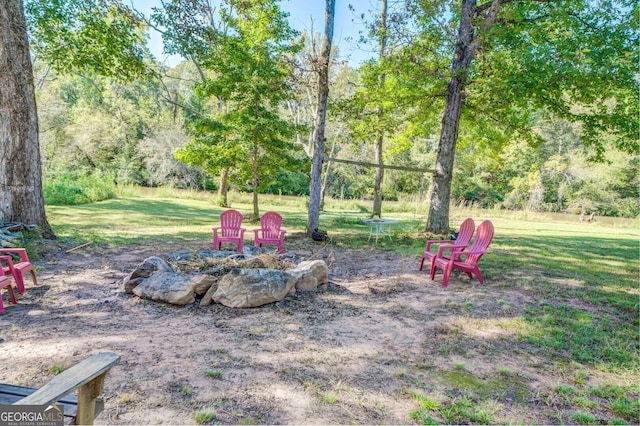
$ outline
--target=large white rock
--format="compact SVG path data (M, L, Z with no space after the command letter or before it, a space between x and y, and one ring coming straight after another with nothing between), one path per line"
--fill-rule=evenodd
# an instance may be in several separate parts
M323 285L328 283L328 268L326 264L323 260L313 260L311 261L304 261L299 264L294 269L287 271L296 278L295 289L299 291L315 291L319 285Z

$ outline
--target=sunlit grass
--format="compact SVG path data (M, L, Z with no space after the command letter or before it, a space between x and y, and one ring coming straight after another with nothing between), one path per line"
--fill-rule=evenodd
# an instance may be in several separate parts
M540 369L567 370L565 380L545 390L547 396L571 408L573 414L556 421L573 423L635 421L639 415L638 388L620 382L619 377L630 377L629 382L637 382L640 372L639 306L640 228L638 219L598 218L595 223L578 222L578 216L459 208L451 210L451 224L455 229L463 219L472 216L478 225L483 219L492 219L496 230L493 242L480 265L488 285L477 288L486 299L473 298L448 307L452 316L460 314L461 324L433 344L437 355L466 357L474 354L474 343L482 342L483 348L494 354L506 348L540 360ZM199 239L210 242L211 227L217 224L223 209L215 205L215 194L193 191L159 190L123 188L118 199L80 206L47 206L47 215L55 233L63 240L118 246L153 240L161 242ZM448 398L436 399L417 391L408 393L418 407L409 415L413 421L423 424L452 423L488 423L504 421L496 412L507 396L520 405L533 397L524 375L512 366L499 366L494 378L480 377L452 364L451 370L437 372L439 379L429 378L451 393ZM427 236L424 231L428 208L423 202L383 202L383 216L399 221L392 229L393 239L383 238L376 243L368 240L368 226L362 221L371 215L371 202L360 200L328 200L320 218L321 229L328 230L332 246L366 249L378 248L414 257L416 270ZM260 194L260 213L275 209L283 215L288 238L304 239L307 216L306 198ZM253 211L251 194L230 193L231 206L249 217ZM606 385L592 386L585 371L603 375ZM404 366L399 380L419 380L411 366ZM339 402L338 394L328 393L321 398L327 405ZM529 302L517 304L505 295L512 292ZM204 374L216 379L221 373L211 370ZM256 224L246 223L249 230Z

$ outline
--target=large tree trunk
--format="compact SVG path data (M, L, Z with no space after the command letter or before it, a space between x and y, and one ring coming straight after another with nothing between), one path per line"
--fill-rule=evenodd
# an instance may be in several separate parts
M446 103L442 123L436 162L431 191L431 200L426 228L426 232L443 233L449 231L449 209L455 150L458 134L461 111L465 101L464 92L467 81L467 74L478 47L479 41L476 32L476 26L482 24L476 21L476 0L463 0L461 6L461 16L459 25L457 41L451 68L451 76L448 86ZM482 23L486 28L494 23L500 4L502 0L493 0L489 12Z
M384 130L380 128L376 137L374 150L375 152L375 164L377 164L374 180L373 215L381 218L382 200L382 185L384 177L383 150L384 134ZM387 12L387 0L381 0L381 4L380 27L379 60L382 61L386 54L387 26L386 28ZM378 81L379 89L382 90L386 78L385 74L381 74ZM378 109L378 115L381 119L383 114L381 106Z
M55 238L46 218L42 188L42 174L38 133L38 124L32 66L30 59L26 25L22 0L5 0L0 8L0 174L0 222L20 222L37 225L45 238Z
M311 176L307 231L311 233L319 227L319 218L321 199L321 181L322 167L324 156L326 115L329 87L328 74L334 24L335 6L335 0L326 0L325 7L325 26L323 43L318 61L318 104L315 128Z

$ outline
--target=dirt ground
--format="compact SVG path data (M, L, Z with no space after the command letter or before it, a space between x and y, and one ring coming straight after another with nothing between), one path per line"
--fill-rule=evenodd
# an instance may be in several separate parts
M477 376L492 376L498 366L516 369L519 361L507 353L483 351L482 339L507 339L502 329L475 331L463 328L475 319L465 314L467 304L474 303L475 312L516 314L514 306L523 305L524 294L495 285L490 291L460 275L453 276L447 289L441 289L441 277L431 282L427 272L418 272L419 256L403 256L387 250L353 250L289 239L286 249L294 262L321 258L328 263L330 284L319 288L317 292L300 292L280 302L253 309L231 309L221 305L176 307L144 300L122 292L122 279L148 256L166 257L182 250L210 249L207 240L112 248L88 246L67 253L72 246L52 242L37 262L39 286L34 287L27 278L28 290L16 306L10 305L3 291L7 313L0 317L0 335L5 341L0 344L0 382L38 387L50 380L55 369L68 367L99 351L114 351L122 358L110 372L104 385L105 409L95 421L99 424L194 424L196 412L213 413L212 424L414 424L409 414L419 405L406 391L414 387L426 393L445 389L433 373L440 369L455 370L460 365ZM464 357L445 347L461 341L447 337L462 329L468 339ZM508 404L497 411L509 413ZM519 414L514 418L528 422Z

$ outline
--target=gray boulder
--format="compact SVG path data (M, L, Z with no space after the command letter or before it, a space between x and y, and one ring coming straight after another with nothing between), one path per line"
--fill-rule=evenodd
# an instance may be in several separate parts
M173 272L172 267L167 262L160 258L154 256L146 259L133 270L128 276L123 279L123 288L126 293L132 293L133 289L156 272Z
M160 301L177 305L187 305L195 302L195 294L205 294L214 281L213 277L204 274L190 275L180 273L163 271L154 273L153 275L145 279L133 289L133 293L139 297L156 301Z
M284 271L269 269L246 269L234 268L230 273L226 275L219 281L217 289L213 295L213 301L224 305L228 307L239 308L246 308L255 307L282 300L285 296L291 292L295 292L295 278L290 274Z

